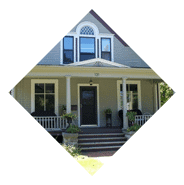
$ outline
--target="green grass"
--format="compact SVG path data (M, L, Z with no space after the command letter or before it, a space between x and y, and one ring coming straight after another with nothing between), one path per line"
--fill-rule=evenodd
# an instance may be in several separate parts
M82 165L88 172L89 174L94 175L103 165L104 164L100 161L92 158L88 158L80 159L81 158L77 159L78 163Z

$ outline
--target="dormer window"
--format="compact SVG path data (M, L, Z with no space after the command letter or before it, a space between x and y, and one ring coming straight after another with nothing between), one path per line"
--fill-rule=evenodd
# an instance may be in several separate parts
M114 38L114 34L106 33L99 33L99 30L97 26L93 23L89 22L86 21L79 24L76 29L76 32L71 32L65 37L64 38L61 47L62 52L61 53L61 64L68 64L83 61L92 59L96 58L100 58L111 61L114 61L114 55L113 51L114 43L113 45Z

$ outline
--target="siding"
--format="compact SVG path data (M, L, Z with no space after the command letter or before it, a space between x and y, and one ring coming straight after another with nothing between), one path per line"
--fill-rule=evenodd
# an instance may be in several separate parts
M141 83L141 94L142 108L142 112L144 113L148 113L153 114L154 112L154 94L153 81L151 80L142 80Z
M52 65L59 65L60 63L60 42L55 45L57 46L54 46L54 47L41 61L37 64Z
M93 80L94 84L99 84L99 98L100 118L100 122L101 126L105 126L106 123L105 118L103 111L108 108L111 108L113 112L112 115L112 120L113 126L118 126L120 123L118 116L117 103L117 80L119 79L104 79L96 78L94 79ZM153 115L154 111L154 101L153 94L154 96L153 87L153 81L151 80L140 80L141 82L141 91L142 109L143 114L147 112ZM31 113L31 79L27 78L25 78L17 84L16 89L16 98L19 103L30 113ZM71 104L74 105L78 105L78 85L79 83L84 84L84 83L88 84L90 79L88 78L71 78ZM66 105L66 79L64 78L58 78L58 89L59 113L61 116L61 107L62 105ZM71 111L77 115L78 115L78 111ZM76 119L76 123L78 123L77 121Z
M29 79L24 79L22 80L17 84L15 88L17 88L14 90L16 90L15 94L15 98L30 114L31 110L31 80Z
M132 67L137 67L141 68L150 67L133 51L130 47L126 47L121 43L120 42L117 38L114 38L114 62L118 63Z

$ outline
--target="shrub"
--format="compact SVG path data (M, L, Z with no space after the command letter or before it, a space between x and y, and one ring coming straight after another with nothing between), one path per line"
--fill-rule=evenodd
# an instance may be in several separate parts
M135 115L137 115L137 113L136 112L132 112L128 111L126 115L128 118L128 120L134 122L135 120Z
M72 119L76 119L78 117L74 114L70 113L67 113L63 115L60 117L64 119L67 118L65 119L71 118Z
M81 131L78 126L74 125L70 125L69 128L67 128L66 132L69 133L77 133Z
M103 111L105 112L103 113L107 114L111 114L112 112L113 111L109 108Z
M126 130L129 132L131 131L135 131L139 130L139 129L141 126L137 124L134 124Z
M64 144L62 145L69 154L74 157L80 155L81 155L81 150L78 146L78 148L72 145L68 145Z

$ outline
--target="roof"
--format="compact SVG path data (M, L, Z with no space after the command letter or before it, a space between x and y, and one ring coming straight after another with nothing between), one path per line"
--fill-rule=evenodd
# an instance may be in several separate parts
M101 24L113 34L114 34L114 35L125 47L129 47L127 43L123 40L122 40L118 34L103 20L96 14L97 13L93 11L95 10L91 10L89 13L93 15Z

